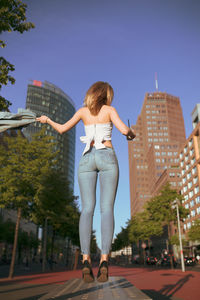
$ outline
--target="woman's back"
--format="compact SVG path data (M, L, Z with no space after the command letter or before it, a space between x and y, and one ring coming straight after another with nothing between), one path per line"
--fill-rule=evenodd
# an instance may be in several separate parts
M96 115L92 115L90 111L87 107L82 108L82 120L84 124L84 125L88 125L95 124L104 123L102 124L108 123L112 121L111 118L110 114L111 110L111 107L107 105L103 105L100 110L98 114Z

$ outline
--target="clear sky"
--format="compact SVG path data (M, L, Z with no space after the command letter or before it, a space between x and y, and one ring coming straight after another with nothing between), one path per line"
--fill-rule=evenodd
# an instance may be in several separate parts
M200 0L194 0L83 0L35 0L33 1L25 1L28 5L27 15L29 20L35 24L36 28L23 34L15 33L4 33L1 38L7 42L7 47L1 50L2 55L9 61L15 65L16 70L13 74L16 79L16 84L8 86L2 89L2 95L12 101L11 111L16 112L18 107L25 107L27 85L30 79L46 80L58 86L74 100L77 109L82 106L84 95L90 85L99 80L107 81L114 87L115 95L113 103L125 123L129 117L131 124L135 124L141 109L145 93L155 91L155 71L158 75L158 84L159 90L180 97L184 117L187 137L192 132L191 113L196 103L200 103ZM113 144L120 164L120 178L115 208L115 233L119 232L130 216L128 153L127 140L114 128L113 137ZM84 134L83 127L80 123L76 129L75 180L75 195L79 195L77 180L77 172L78 162L84 146L79 140L79 136ZM97 204L94 219L94 228L97 232L97 240L100 247L100 226L99 199L97 196Z

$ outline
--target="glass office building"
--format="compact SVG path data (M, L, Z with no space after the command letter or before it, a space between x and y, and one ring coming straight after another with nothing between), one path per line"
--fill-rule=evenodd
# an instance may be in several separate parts
M46 81L44 82L33 80L28 86L26 104L26 108L29 109L37 114L37 116L46 115L54 121L63 124L71 118L75 112L75 105L71 98L58 87ZM33 134L41 130L41 126L46 126L46 134L54 136L58 143L57 147L60 152L59 155L60 166L67 179L70 183L72 190L74 186L74 176L75 154L75 128L73 128L69 131L61 135L54 130L50 125L44 125L38 122L34 122L22 131L29 140Z

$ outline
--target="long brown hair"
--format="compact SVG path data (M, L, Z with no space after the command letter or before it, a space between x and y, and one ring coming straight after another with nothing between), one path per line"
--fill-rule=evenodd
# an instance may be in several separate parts
M103 105L110 105L112 101L114 94L114 92L111 86L106 82L99 81L95 83L88 89L84 101L84 106L88 107L92 115L97 115Z

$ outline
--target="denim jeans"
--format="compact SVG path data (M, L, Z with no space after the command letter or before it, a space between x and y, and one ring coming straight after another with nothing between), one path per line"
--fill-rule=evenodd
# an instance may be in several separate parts
M101 254L109 254L113 237L114 227L114 204L118 183L119 171L118 162L113 148L105 148L96 150L93 146L91 149L81 157L78 170L78 179L81 197L82 209L79 225L79 231L81 248L82 254L90 254L90 244L94 210L96 202L96 186L98 173L99 173L100 189L100 198L101 220Z

